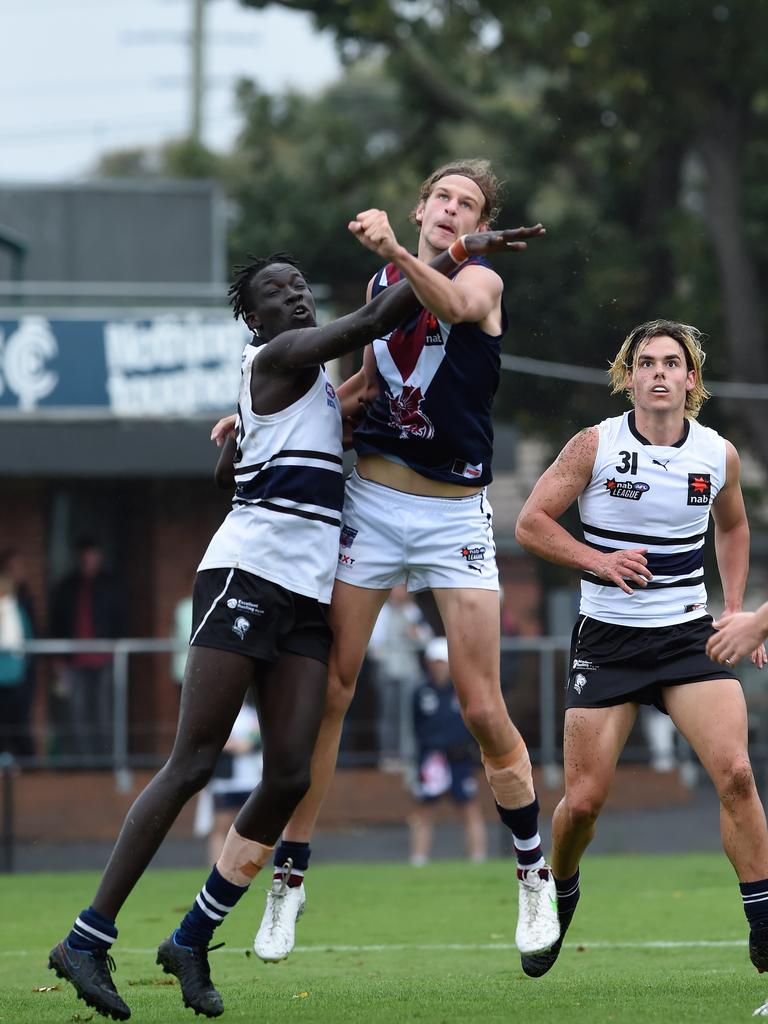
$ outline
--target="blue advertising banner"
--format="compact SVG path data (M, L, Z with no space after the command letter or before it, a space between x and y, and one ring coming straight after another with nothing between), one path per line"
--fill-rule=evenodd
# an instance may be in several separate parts
M25 413L101 413L118 417L183 416L229 409L236 403L242 352L251 335L241 322L205 311L185 313L152 313L143 318L91 316L81 310L72 315L22 315L0 312L0 414Z

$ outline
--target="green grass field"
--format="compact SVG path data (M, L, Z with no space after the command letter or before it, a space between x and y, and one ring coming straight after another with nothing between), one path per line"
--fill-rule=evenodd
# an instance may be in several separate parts
M516 890L510 865L497 860L481 867L450 861L418 870L401 865L317 866L310 873L307 910L299 925L297 949L289 961L268 967L247 953L261 913L263 883L257 884L216 935L227 946L211 955L213 977L226 1002L224 1021L275 1024L283 1022L375 1022L569 1024L745 1021L768 997L768 974L763 981L747 961L746 928L735 878L723 856L694 855L670 857L595 857L586 859L582 873L582 900L558 964L543 980L524 977L514 945ZM69 928L73 915L89 902L97 878L93 873L3 876L0 882L0 1022L16 1024L103 1020L75 998L72 988L46 969L48 950ZM144 879L121 914L115 981L138 1023L159 1024L203 1020L182 1007L178 987L154 965L155 946L170 932L204 880L204 871L155 871Z

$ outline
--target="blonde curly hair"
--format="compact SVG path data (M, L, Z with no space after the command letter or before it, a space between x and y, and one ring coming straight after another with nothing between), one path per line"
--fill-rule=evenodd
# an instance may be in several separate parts
M695 386L686 395L684 415L693 419L697 418L701 408L710 395L703 383L702 370L706 356L701 343L703 335L693 326L665 319L658 319L638 325L628 334L615 358L610 364L608 372L612 394L624 392L634 405L634 391L628 388L628 376L636 366L641 350L647 342L657 337L667 336L678 342L684 351L688 371L695 372Z

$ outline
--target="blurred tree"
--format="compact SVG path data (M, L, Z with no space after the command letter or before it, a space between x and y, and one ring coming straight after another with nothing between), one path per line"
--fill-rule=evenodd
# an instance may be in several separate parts
M396 87L372 66L363 65L350 72L338 83L316 98L295 94L277 96L262 92L251 82L243 82L238 89L245 126L226 168L227 187L236 207L229 247L235 259L248 251L262 253L284 248L296 255L312 282L331 284L336 305L352 308L362 301L366 275L374 272L378 261L343 231L344 227L357 212L376 203L387 208L405 239L416 234L407 228L407 217L420 180L415 169L416 153L432 131L426 114L408 121L396 100Z
M221 157L201 144L188 137L169 141L158 147L139 147L108 151L101 156L93 172L96 177L152 177L213 178L221 176L223 161Z
M658 314L688 319L710 330L710 367L737 380L768 380L768 364L761 285L768 269L768 242L750 215L768 212L768 187L765 183L768 61L762 44L768 32L768 4L744 0L688 0L637 0L629 6L590 0L403 0L241 0L247 7L264 8L271 4L312 13L319 28L334 31L343 60L350 66L378 54L390 80L390 98L408 120L396 130L420 126L415 150L393 149L387 171L403 178L403 163L423 171L445 157L475 151L491 155L509 182L505 221L542 218L551 236L505 270L515 330L515 351L603 366L628 326ZM562 417L582 423L612 408L596 389L531 378L531 387L522 388L506 380L501 403L540 424L552 410L562 438ZM768 447L762 402L731 403L767 465ZM386 198L369 175L363 193L385 207ZM721 418L724 402L707 411L708 421Z

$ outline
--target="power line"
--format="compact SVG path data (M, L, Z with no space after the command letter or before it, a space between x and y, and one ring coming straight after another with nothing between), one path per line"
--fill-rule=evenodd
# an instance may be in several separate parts
M52 79L40 84L38 88L33 90L25 89L25 99L49 99L52 89L59 95L91 95L96 91L101 95L108 93L117 93L130 92L135 95L137 91L147 92L156 90L185 89L189 87L188 77L183 75L165 74L142 78L75 80L62 82ZM237 72L206 77L206 89L233 88L243 78L243 74ZM0 99L4 96L17 98L18 93L3 93L0 89ZM0 126L0 133L6 129Z
M177 117L170 111L165 120L156 120L141 118L117 122L111 119L77 123L4 130L0 129L0 144L11 142L15 144L34 144L51 140L59 137L70 138L95 134L105 135L144 130L158 130L173 129L178 136L181 132ZM237 117L238 113L234 105L215 111L216 118Z

